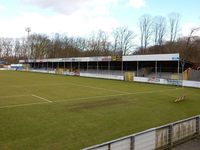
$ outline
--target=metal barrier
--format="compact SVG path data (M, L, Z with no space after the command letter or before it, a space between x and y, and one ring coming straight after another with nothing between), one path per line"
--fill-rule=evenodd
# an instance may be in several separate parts
M149 150L166 149L171 148L176 145L195 137L196 136L200 135L200 116L195 116L190 118L189 118L179 121L155 128L154 128L138 133L124 137L111 141L98 145L82 149L83 150Z

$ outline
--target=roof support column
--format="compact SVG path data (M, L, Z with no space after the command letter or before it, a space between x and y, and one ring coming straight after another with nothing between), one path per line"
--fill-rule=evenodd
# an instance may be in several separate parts
M72 70L72 60L70 63L70 72L74 72Z
M78 62L78 70L80 73L80 62Z
M138 78L139 75L139 61L137 61L137 73L136 74Z
M155 76L157 79L157 61L155 61Z
M87 62L87 72L88 70L88 60Z
M110 75L110 61L108 61L108 72Z
M42 71L44 68L44 62L42 62Z
M99 62L97 60L97 74L99 70Z
M123 74L123 60L121 60L121 70Z
M48 70L49 66L48 67L48 62L46 62L47 64L46 70Z
M178 75L178 79L179 81L179 76L180 72L178 71L180 70L179 67L180 69L179 61L178 59L178 66L177 71Z
M34 70L36 67L36 59L34 62Z

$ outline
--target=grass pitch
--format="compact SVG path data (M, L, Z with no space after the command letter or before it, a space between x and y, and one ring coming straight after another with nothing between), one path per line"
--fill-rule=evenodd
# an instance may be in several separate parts
M109 80L64 76L24 72L4 71L0 71L0 150L20 150L24 149L43 150L76 150L93 145L124 136L150 128L166 124L178 120L200 114L200 89L190 88L184 88L173 86L168 86ZM177 97L182 95L186 96L185 100L179 103L173 103Z

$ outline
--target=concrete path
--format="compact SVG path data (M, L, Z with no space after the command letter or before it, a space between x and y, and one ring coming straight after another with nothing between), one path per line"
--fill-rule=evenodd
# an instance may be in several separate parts
M197 138L192 140L188 142L182 144L172 149L173 150L200 150L200 137Z

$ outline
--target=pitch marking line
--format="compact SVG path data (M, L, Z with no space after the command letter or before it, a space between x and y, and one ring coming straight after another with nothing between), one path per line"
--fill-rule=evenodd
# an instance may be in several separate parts
M27 97L31 95L10 95L8 96L0 96L0 98L9 98L22 97Z
M6 108L10 108L19 107L25 106L38 105L48 103L50 102L39 102L37 103L31 103L25 104L13 105L1 106L0 109Z
M39 84L25 85L11 85L0 87L0 89L3 88L7 88L12 87L10 88L14 87L12 88L18 88L31 87L45 86L53 86L66 85L65 83L59 83L55 84Z
M100 96L86 97L80 98L66 99L55 101L54 102L38 96L37 95L33 95L31 96L36 97L40 99L44 100L44 102L32 103L26 104L12 105L4 106L0 107L0 109L7 108L21 107L25 106L38 105L43 104L56 103L69 101L76 100L92 99L93 98L102 98L118 96L129 95L139 94L146 93L164 92L172 90L179 90L176 88L174 89L168 89L162 90L146 91L138 92L126 94L120 94L110 95Z
M178 90L176 89L167 89L163 90L157 90L147 91L143 91L132 93L127 93L115 94L111 95L99 96L86 97L78 98L67 99L63 99L55 101L54 102L56 103L68 101L81 100L91 99L95 98L93 99L98 98L105 98L109 97L122 96L131 95L142 94L149 93L164 92L174 90Z
M108 89L99 87L91 86L84 85L73 83L68 83L68 85L72 85L82 87L95 89L108 91L112 92L116 92L126 94L131 94L131 93L117 90Z
M53 102L47 99L33 94L34 95L30 95L32 96L39 99L43 100L47 102L51 103Z
M92 86L83 85L76 83L70 82L72 83L67 83L53 84L45 84L31 85L21 85L23 86L16 85L4 86L4 88L7 87L21 88L26 87L31 87L46 86L59 86L62 85L60 86L65 85L72 85L82 87L95 89L108 91L113 92L122 93L127 94L131 94L128 92L122 91L109 89L103 88Z

